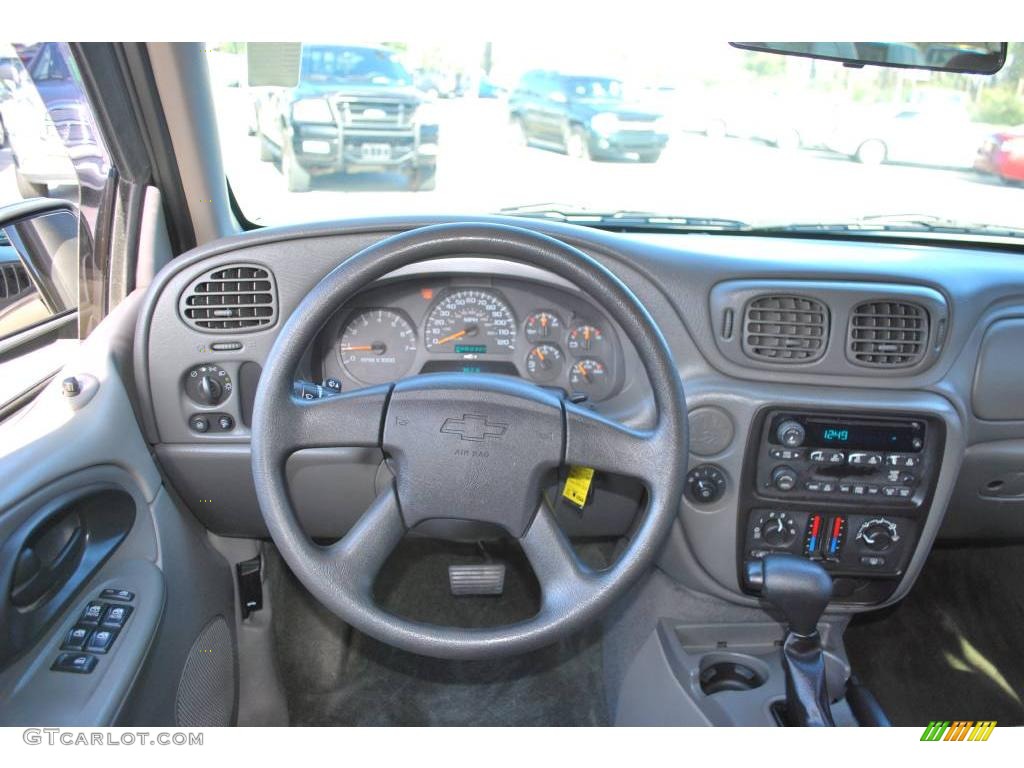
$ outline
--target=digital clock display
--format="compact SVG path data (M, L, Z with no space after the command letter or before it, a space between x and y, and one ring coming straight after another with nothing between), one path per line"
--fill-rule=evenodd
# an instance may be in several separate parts
M827 427L822 430L822 437L825 442L846 443L849 441L850 434L849 429L843 428Z
M925 425L920 422L865 422L843 421L812 417L803 419L806 435L804 445L811 447L833 447L842 446L849 449L902 452L918 452L924 445Z

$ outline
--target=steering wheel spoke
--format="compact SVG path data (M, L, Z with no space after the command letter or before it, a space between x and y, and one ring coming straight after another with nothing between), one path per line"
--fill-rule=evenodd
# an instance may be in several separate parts
M600 583L598 575L582 564L574 552L568 539L558 526L553 513L546 502L542 502L531 525L518 540L530 564L541 587L541 612L550 611L558 612L570 609L591 596Z
M343 538L329 546L321 548L319 554L324 570L328 572L331 584L353 590L369 600L377 574L406 532L397 497L391 485L380 494Z
M280 433L277 437L277 446L279 450L290 452L298 449L342 446L361 447L380 446L384 415L392 385L380 385L314 400L306 400L291 396L287 401L285 418L280 420Z
M659 454L656 432L631 428L575 404L565 403L566 437L565 463L633 477L650 483L657 479L663 457Z

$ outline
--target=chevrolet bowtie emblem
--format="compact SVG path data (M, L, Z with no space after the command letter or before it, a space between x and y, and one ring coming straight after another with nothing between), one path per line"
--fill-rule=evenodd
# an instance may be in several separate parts
M447 418L441 427L440 432L458 435L463 440L482 442L487 438L500 439L508 429L508 424L490 422L483 415L465 414L460 418Z

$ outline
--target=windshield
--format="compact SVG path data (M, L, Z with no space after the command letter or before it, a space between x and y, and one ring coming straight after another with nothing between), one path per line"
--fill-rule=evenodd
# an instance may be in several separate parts
M466 215L508 213L601 223L612 217L626 227L635 223L710 229L827 226L832 232L855 223L859 230L944 227L943 232L1024 228L1024 43L1010 43L1006 67L990 76L871 67L851 68L832 62L751 52L715 42L689 44L683 49L640 44L597 47L568 40L557 45L465 40L453 42L411 41L361 45L320 43L303 46L301 78L296 88L247 87L245 43L206 45L228 180L244 216L256 224L274 224L365 216L423 214Z
M388 52L376 49L330 46L308 46L303 48L300 81L307 83L358 81L377 83L410 83L410 78L406 70Z

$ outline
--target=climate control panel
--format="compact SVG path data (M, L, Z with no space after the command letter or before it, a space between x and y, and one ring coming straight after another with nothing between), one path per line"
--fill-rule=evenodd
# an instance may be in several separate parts
M819 562L834 575L863 576L901 576L912 553L912 543L916 541L919 524L917 519L909 517L838 512L767 509L753 509L749 515L744 548L744 559L757 558L777 552L799 555Z

